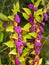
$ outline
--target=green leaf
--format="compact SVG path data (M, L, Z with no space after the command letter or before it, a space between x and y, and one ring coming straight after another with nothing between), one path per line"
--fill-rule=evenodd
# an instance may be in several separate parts
M33 33L28 33L35 38L37 37L37 33L35 32L31 32Z
M7 21L8 20L7 16L6 16L2 13L0 13L0 19L4 21Z
M27 43L27 47L30 48L34 48L34 45L29 43Z
M28 53L29 49L27 48L26 47L23 51L22 56L20 57L25 57Z
M9 52L9 54L16 55L17 53L16 54L16 49L13 49L13 50Z
M3 32L0 32L0 42L3 42L3 38L4 36Z
M27 41L25 37L23 35L23 42L26 42Z
M13 30L14 26L7 26L6 31L9 32L14 32L14 28Z
M41 17L40 16L36 16L37 23L38 21L40 24L41 20Z
M0 65L2 65L1 63Z
M7 17L12 21L14 21L14 16L12 15Z
M30 16L25 13L22 13L23 16L27 21L29 17Z
M1 20L0 23L0 32L4 30L3 25Z
M15 45L13 40L11 40L9 41L4 43L5 45L11 48L13 48Z
M38 15L42 15L43 13L42 9L38 9L35 13L34 11L34 16Z
M47 5L47 9L49 9L49 2Z
M34 0L32 0L31 1L34 5Z
M35 18L38 22L42 22L41 21L43 18L43 13L42 9L40 9L35 12L34 13ZM41 16L42 17L39 16L40 14ZM42 18L42 19L41 20L41 18Z
M38 7L41 1L42 0L37 0L34 5L36 7Z
M23 27L23 31L24 30L29 32L29 27L30 29L31 25L32 24L28 23Z
M17 12L20 12L19 5L19 1L17 1L16 6Z
M0 27L2 27L2 21L0 21Z
M23 36L27 39L32 39L32 37L28 34L27 34Z
M23 8L23 9L29 16L31 13L30 9L26 8Z
M45 5L45 0L42 0L42 5Z
M28 34L27 34L23 36L23 42L26 42L28 38L29 39L32 39L32 37Z
M20 12L19 5L19 1L17 1L15 5L14 3L14 8L12 10L14 14L17 14L15 13Z

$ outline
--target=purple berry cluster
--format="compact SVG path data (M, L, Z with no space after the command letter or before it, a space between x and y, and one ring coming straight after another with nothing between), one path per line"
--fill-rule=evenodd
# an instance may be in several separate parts
M22 50L21 47L23 46L22 41L22 37L21 33L22 31L20 26L14 26L14 30L18 35L18 39L14 39L15 47L16 47L16 51L20 54L22 54ZM16 24L20 23L20 18L18 14L15 14L14 19L14 20L16 23ZM15 56L15 65L20 65L20 63L18 59L19 58Z
M30 4L29 3L28 8L34 11L37 11L39 9L32 4Z
M40 24L37 20L36 24L34 21L35 19L34 15L30 14L28 21L31 25L30 30L29 28L30 32L34 32L37 33L37 37L35 39L32 43L33 43L35 47L35 51L36 55L38 55L39 57L40 53L40 49L42 45L41 41L42 37L42 33L44 32L43 26L45 25L45 22L40 21L42 22ZM29 9L33 11L37 11L38 9L36 6L35 8L33 4L29 4L28 7ZM46 13L43 13L43 17L44 17L46 21L48 17L48 15ZM36 62L38 62L38 58L35 58L34 60L34 64Z

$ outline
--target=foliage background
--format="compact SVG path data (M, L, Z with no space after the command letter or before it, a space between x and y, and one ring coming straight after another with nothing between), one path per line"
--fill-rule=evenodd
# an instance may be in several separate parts
M46 22L45 20L46 26L44 27L45 33L44 31L43 36L42 43L44 43L43 47L41 49L41 56L43 59L43 65L46 65L47 60L49 63L49 18ZM4 35L4 38L2 43L0 43L0 65L13 65L9 58L8 54L7 53L9 52L9 48L7 48L7 47L3 45L3 42L8 40L9 38L9 36L7 36L11 33L7 33L3 31ZM8 16L8 15L12 14L11 8L12 10L13 6L13 4L18 0L0 0L0 13L2 13ZM27 4L31 3L30 0L20 0L20 7L22 8L26 6L27 6ZM45 3L49 2L49 0L45 0ZM49 14L49 9L48 11L48 16ZM25 20L23 19L22 19L23 21ZM7 21L6 24L8 23Z

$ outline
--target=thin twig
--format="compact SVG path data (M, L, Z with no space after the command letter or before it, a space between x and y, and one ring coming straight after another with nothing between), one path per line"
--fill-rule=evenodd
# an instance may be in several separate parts
M42 48L45 43L49 37L49 35L48 35L43 43L42 47L40 48Z

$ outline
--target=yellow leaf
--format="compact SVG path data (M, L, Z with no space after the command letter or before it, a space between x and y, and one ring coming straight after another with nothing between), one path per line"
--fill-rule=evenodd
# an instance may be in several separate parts
M42 57L39 61L39 64L37 65L41 65L42 63L42 59L43 61Z
M20 62L26 61L25 60L25 58L21 57L19 58Z
M35 50L34 50L30 53L36 55Z
M8 54L16 55L17 53L16 54L16 49L14 49Z

